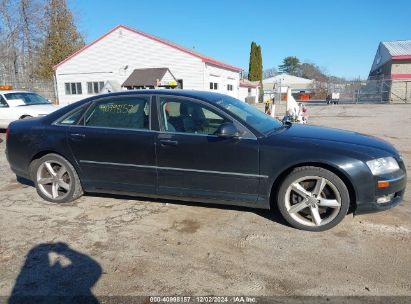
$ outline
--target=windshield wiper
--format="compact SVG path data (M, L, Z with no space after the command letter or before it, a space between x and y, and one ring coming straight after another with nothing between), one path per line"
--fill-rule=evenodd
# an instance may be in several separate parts
M274 128L265 133L266 136L268 136L275 132L285 128L289 128L292 124L291 122L285 122L283 121L281 126Z

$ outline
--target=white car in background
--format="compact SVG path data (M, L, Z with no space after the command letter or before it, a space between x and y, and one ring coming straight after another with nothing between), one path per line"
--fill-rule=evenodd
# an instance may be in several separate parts
M42 116L46 115L60 108L60 107L53 104L48 100L41 96L35 93L26 91L2 90L4 91L0 91L0 129L8 127L9 123L15 120Z

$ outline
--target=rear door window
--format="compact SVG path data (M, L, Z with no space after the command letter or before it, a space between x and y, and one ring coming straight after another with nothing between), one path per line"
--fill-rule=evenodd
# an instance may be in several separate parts
M150 114L149 97L142 96L144 97L127 97L105 100L97 103L90 108L86 114L84 123L86 126L131 129L149 129L149 116Z

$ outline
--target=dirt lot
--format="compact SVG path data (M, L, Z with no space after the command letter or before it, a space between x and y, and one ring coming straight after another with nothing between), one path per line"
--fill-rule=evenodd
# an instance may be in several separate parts
M408 190L402 205L383 213L355 217L349 216L337 227L324 233L303 232L289 227L276 215L266 211L185 203L135 199L126 197L85 196L73 204L57 205L45 202L38 197L34 188L17 183L7 164L4 154L5 144L4 140L0 146L0 296L9 296L13 289L17 294L22 291L53 291L87 293L91 291L94 295L257 295L411 295L411 180L408 176ZM411 155L411 105L340 105L336 106L313 106L308 109L311 124L342 128L375 135L391 142L402 152L410 173ZM49 245L57 242L66 243L59 245Z

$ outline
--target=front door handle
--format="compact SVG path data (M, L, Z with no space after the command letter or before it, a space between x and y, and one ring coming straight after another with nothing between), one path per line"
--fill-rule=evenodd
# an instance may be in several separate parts
M161 139L160 141L161 145L177 146L178 145L178 141L169 139Z
M85 138L85 134L73 133L75 134L70 134L71 139L76 140L80 140Z

